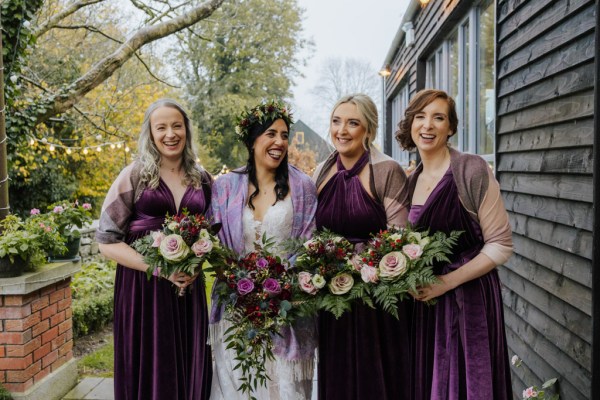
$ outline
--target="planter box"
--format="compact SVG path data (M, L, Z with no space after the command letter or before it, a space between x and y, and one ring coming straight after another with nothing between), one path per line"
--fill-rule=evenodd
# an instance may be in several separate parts
M52 400L62 398L76 383L77 375L72 350L73 344L70 278L80 269L80 262L61 262L44 265L35 272L29 272L17 277L0 279L0 383L13 394L14 399L37 399Z

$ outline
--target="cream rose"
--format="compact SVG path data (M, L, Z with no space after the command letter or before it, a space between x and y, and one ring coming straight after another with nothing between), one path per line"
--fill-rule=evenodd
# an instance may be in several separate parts
M334 277L330 282L328 286L332 294L341 295L346 293L352 288L354 284L354 280L351 275L346 273L342 273Z
M161 243L165 237L164 233L159 231L155 231L151 233L153 241L152 247L159 247Z
M324 277L318 274L315 274L312 278L312 282L315 287L315 288L320 289L324 287L326 283L326 281Z
M406 271L406 264L407 266L406 257L400 252L390 252L384 256L381 260L379 264L380 276L383 278L392 278L400 276Z
M190 251L190 249L186 244L181 236L176 234L167 235L160 243L159 250L162 256L169 261L173 261L177 262L181 261L187 257Z

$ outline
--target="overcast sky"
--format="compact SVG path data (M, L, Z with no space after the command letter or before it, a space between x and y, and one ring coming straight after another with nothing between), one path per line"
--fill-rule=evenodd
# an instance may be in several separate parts
M314 52L306 67L301 69L306 78L298 79L293 89L294 99L293 106L295 119L301 119L321 135L326 134L328 117L331 110L322 110L312 106L314 99L310 92L317 82L319 68L328 57L359 58L369 61L372 65L374 74L378 73L384 62L385 58L400 24L403 14L410 0L298 0L301 7L305 9L304 35L314 40ZM381 102L380 98L374 101Z

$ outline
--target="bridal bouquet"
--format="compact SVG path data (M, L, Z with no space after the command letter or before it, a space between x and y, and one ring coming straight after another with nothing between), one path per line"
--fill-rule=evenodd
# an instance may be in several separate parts
M431 285L437 281L432 268L434 262L450 262L448 256L451 252L451 247L456 244L461 232L454 231L448 236L442 232L437 232L429 236L428 231L418 232L409 227L403 228L392 227L375 235L367 244L366 249L351 259L355 269L361 276L362 281L370 285L369 292L374 302L384 310L398 318L397 311L398 302L409 297L410 292L417 292L419 287Z
M259 385L265 385L268 378L265 367L265 361L274 359L272 351L273 346L272 337L278 334L281 328L291 324L293 318L291 298L292 277L287 270L287 262L272 254L269 250L274 243L263 236L262 241L262 248L249 253L239 260L231 259L223 270L217 277L218 281L214 289L220 303L225 305L226 317L233 325L225 333L226 348L235 350L237 363L235 369L241 369L242 375L239 390L247 393L252 398L251 393Z
M135 241L131 246L144 256L144 260L150 267L147 271L149 279L152 275L161 276L167 278L174 273L182 272L192 276L201 272L203 263L207 262L214 267L224 263L226 252L220 245L220 241L216 235L221 224L213 225L202 215L189 213L185 208L181 214L166 217L162 229ZM204 275L199 273L199 279L204 283ZM185 291L180 291L180 295L185 295Z
M320 310L325 310L331 312L338 318L345 312L351 310L352 304L355 300L360 299L368 305L373 306L368 294L368 289L366 284L360 280L360 274L352 264L354 246L346 239L328 230L315 232L312 238L304 243L296 252L297 256L294 267L295 277L294 302L297 306L300 315L314 315Z

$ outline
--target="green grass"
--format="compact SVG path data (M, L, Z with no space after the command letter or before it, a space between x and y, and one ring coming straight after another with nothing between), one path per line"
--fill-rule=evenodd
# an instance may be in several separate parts
M12 400L12 397L10 393L0 384L0 400Z
M79 377L89 376L100 377L113 377L114 365L114 346L111 339L109 343L79 360L78 366Z

